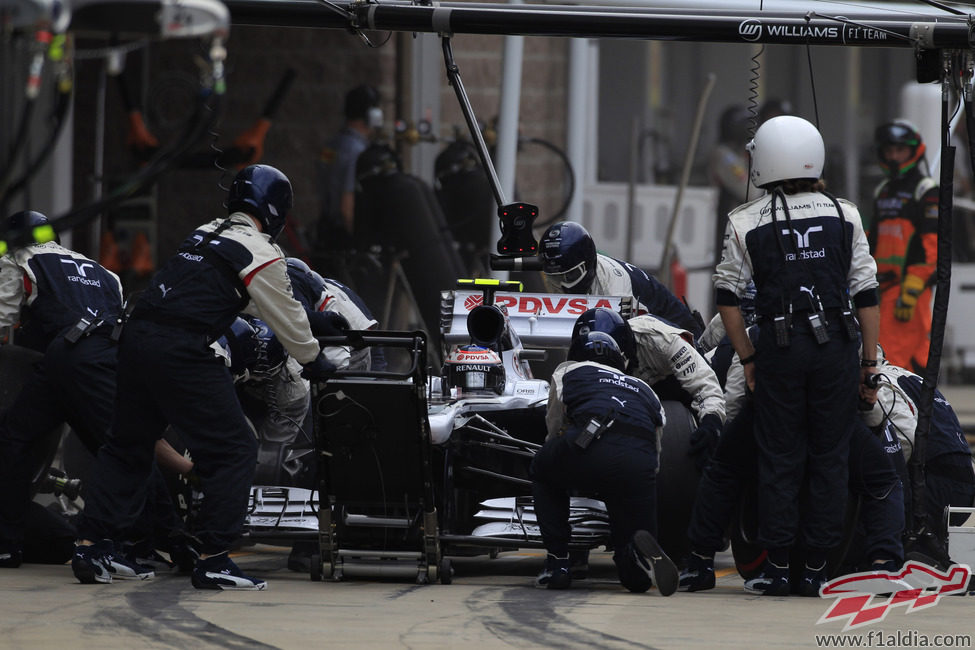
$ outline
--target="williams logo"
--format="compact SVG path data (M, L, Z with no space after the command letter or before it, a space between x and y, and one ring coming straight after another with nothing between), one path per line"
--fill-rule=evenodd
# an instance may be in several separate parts
M738 32L742 39L749 42L754 42L759 40L762 36L763 29L760 21L753 19L748 19L739 24Z
M769 25L767 29L769 37L776 37L786 39L798 39L835 40L839 39L840 35L840 29L836 26L785 25Z

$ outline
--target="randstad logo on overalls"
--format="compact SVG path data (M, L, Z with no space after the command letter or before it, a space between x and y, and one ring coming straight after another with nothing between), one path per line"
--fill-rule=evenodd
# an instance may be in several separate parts
M797 244L797 248L800 249L798 257L802 259L813 259L825 257L825 248L810 250L810 234L817 232L822 232L823 226L810 226L806 231L801 233L796 230L783 229L782 234L786 236L793 234L796 236ZM787 253L785 258L789 261L793 261L797 259L796 253Z
M66 278L70 281L90 286L101 287L100 280L88 278L86 274L86 268L94 268L94 264L87 262L80 262L70 259L61 259L62 264L72 265L78 275L67 274Z

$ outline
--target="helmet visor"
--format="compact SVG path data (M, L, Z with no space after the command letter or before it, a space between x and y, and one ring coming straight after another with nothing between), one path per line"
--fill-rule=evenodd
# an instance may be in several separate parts
M486 387L486 372L471 370L463 373L459 373L458 382L459 386L458 387L470 390L483 389Z
M878 128L875 138L878 144L895 143L911 145L918 145L918 135L912 128L906 125L897 123L892 123Z
M586 275L586 263L584 261L561 273L555 273L545 272L549 277L560 285L563 289L572 289L581 282Z

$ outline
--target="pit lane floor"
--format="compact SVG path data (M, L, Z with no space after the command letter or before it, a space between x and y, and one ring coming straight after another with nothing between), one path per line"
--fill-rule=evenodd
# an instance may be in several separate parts
M575 582L571 591L549 592L531 586L543 558L538 552L504 552L498 557L454 558L454 584L420 586L407 582L356 578L341 582L315 582L286 568L288 548L259 545L244 548L235 558L245 571L269 580L264 592L196 591L186 575L164 574L145 582L117 581L107 585L80 585L67 566L25 565L18 569L0 569L0 649L166 648L424 648L808 648L825 647L816 635L838 635L848 648L857 636L862 647L915 647L927 641L933 647L935 635L950 635L952 647L973 647L975 597L944 596L935 606L905 614L905 606L893 607L884 621L843 634L841 622L816 623L834 601L817 598L753 596L745 593L727 552L718 556L718 585L714 590L695 594L679 593L664 599L655 593L632 595L619 586L609 553L593 552L589 579ZM893 645L896 638L908 645Z

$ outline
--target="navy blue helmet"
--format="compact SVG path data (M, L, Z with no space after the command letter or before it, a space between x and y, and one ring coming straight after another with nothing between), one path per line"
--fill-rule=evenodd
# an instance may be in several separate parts
M291 282L292 292L296 299L309 311L316 311L322 293L325 289L325 281L323 277L308 266L303 260L293 257L286 257L288 275Z
M758 316L756 309L755 300L757 292L754 282L750 280L746 285L744 294L739 301L739 307L743 317L746 326L750 326L756 324L758 320Z
M573 338L568 353L568 359L574 361L592 361L615 368L620 371L625 371L626 361L616 341L607 332L591 331L585 334L580 334Z
M597 253L595 245L587 230L579 224L572 222L562 222L549 227L542 236L538 246L543 264L543 270L546 275L557 281L563 290L587 294L595 278Z
M265 322L257 318L249 316L238 316L223 338L230 352L231 366L231 373L238 378L267 379L285 363L288 355L280 342Z
M308 264L301 259L296 257L287 257L285 261L288 267L306 273L312 273L312 270Z
M246 167L237 174L230 188L227 205L229 212L241 211L250 214L259 220L265 233L269 235L272 241L279 235L284 226L287 215L293 206L293 193L291 184L287 176L277 169L268 165L257 164Z
M43 214L39 212L31 210L26 210L17 212L9 216L7 222L7 229L11 231L18 231L35 228L35 227L50 224L49 219ZM55 241L60 243L59 235L55 234Z
M583 312L577 319L573 327L571 341L575 341L580 335L585 335L591 332L602 332L610 335L617 344L626 363L635 362L636 356L636 341L630 326L617 311L602 307L597 307Z

